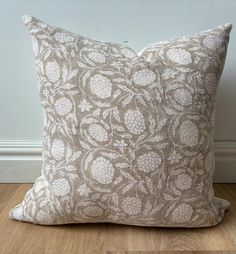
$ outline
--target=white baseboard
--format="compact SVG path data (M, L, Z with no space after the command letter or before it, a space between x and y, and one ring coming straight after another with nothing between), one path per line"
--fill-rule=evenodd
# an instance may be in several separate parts
M30 183L34 181L40 175L42 162L41 151L42 153L42 145L40 141L33 141L29 142L21 141L5 141L0 143L0 183ZM216 168L215 173L214 182L221 183L236 183L236 141L215 141Z
M0 183L30 183L34 182L36 178L40 175L42 163L42 155L41 157L42 149L42 143L39 141L32 141L28 142L22 141L5 141L0 143Z

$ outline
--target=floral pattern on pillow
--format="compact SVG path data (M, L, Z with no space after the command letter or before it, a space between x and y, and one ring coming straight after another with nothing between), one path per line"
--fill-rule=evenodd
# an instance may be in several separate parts
M145 226L186 227L203 227L215 225L222 221L224 213L229 207L228 201L214 197L212 182L214 167L213 136L216 92L224 64L231 25L226 24L207 31L159 43L148 45L139 56L130 48L119 44L98 41L69 32L63 29L51 26L33 17L24 16L23 20L31 35L40 85L40 94L44 117L43 159L42 174L27 193L22 203L10 211L10 218L40 224L57 224L95 222L107 222Z

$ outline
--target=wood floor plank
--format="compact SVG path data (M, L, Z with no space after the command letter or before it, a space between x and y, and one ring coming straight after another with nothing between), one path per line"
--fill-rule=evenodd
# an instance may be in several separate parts
M8 214L10 209L20 202L31 185L27 184L0 184L0 254L26 254L30 253L35 254L86 253L111 253L116 254L120 253L135 254L147 254L151 253L166 254L214 254L236 254L236 184L219 184L215 186L216 194L221 197L230 200L232 206L230 210L226 215L224 221L219 225L211 228L193 229L150 228L110 224L86 224L55 226L43 226L14 221L8 218ZM179 250L183 252L176 252Z
M13 195L14 195L15 191L17 191L17 189L18 189L20 185L18 184L0 184L0 212L4 207L4 206L9 198Z

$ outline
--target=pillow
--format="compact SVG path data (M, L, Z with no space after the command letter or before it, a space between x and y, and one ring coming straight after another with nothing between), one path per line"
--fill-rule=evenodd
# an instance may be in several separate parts
M210 30L179 38L149 45L138 55L129 47L115 43L98 41L51 26L33 17L24 16L23 20L32 37L34 54L36 58L37 71L40 83L40 94L44 117L43 160L42 174L27 193L22 203L11 210L10 215L12 219L39 224L57 224L99 222L107 222L143 226L182 227L205 227L215 225L222 221L225 212L230 206L229 202L214 196L212 183L214 168L213 133L214 127L216 92L224 64L231 25L225 24Z

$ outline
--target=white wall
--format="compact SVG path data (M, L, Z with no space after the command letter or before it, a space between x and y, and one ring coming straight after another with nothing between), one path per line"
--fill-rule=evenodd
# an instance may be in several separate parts
M236 26L236 1L232 0L96 0L42 0L38 1L28 0L0 0L0 67L1 73L0 84L1 88L0 97L0 182L19 181L31 181L39 174L42 131L42 121L35 67L30 38L20 19L22 15L29 14L37 17L50 24L63 27L69 30L101 40L127 43L137 51L141 50L146 44L153 42L208 29L223 23L230 22ZM219 91L216 121L215 136L217 151L217 181L236 181L236 57L236 32L233 28L224 72Z

